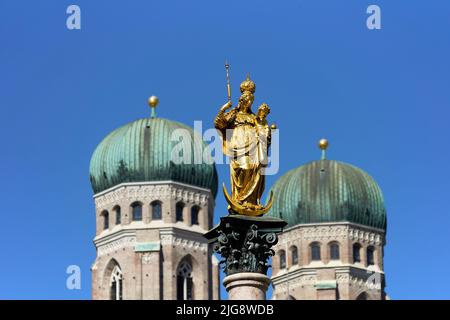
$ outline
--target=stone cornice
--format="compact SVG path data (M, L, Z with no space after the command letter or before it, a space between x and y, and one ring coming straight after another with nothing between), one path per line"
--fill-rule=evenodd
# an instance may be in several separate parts
M188 226L182 222L177 222L173 223L169 222L165 222L162 220L154 220L147 223L140 221L132 221L131 223L124 225L117 225L108 230L104 230L94 238L94 244L102 239L112 237L123 232L133 232L133 233L137 230L150 230L169 229L171 228L176 229L181 231L179 232L193 233L197 234L202 235L208 231L204 229L197 225Z
M377 273L368 273L365 275L360 275L356 276L349 273L343 274L336 274L336 280L338 284L351 284L352 286L356 286L363 290L381 290L382 286L382 278L385 274Z
M207 252L208 246L207 240L203 237L203 233L194 232L186 230L170 227L166 228L158 228L160 235L160 241L161 245L172 245L184 247ZM134 248L137 243L136 231L137 229L129 229L127 230L122 230L112 234L99 238L94 239L94 243L97 248L97 256L102 256L120 249L127 247Z
M120 249L128 247L134 247L136 243L136 236L134 235L123 235L122 237L118 237L118 238L107 241L97 244L96 243L97 249L97 256L102 256Z
M300 240L301 241L314 242L312 241L324 242L344 240L353 240L372 245L385 245L385 234L378 229L371 228L351 223L343 223L339 224L298 225L294 228L286 229L280 236L280 240L276 247L281 248L287 244Z
M192 249L207 252L209 244L202 234L192 233L193 232L188 232L184 230L173 228L168 229L160 229L160 237L162 245L171 245L188 248Z
M136 233L134 229L122 229L122 230L112 233L108 234L104 236L99 236L95 238L93 242L96 246L97 247L126 237L136 237Z
M365 270L354 268L354 266L348 265L343 266L336 270L336 280L337 284L351 284L355 286L358 286L363 289L372 290L381 290L381 280L384 276L384 272L368 272ZM299 268L294 271L286 272L272 276L273 285L277 287L277 290L281 290L286 289L289 281L289 286L293 287L305 285L314 285L317 281L317 269L313 268Z
M137 201L137 200L150 203L151 201L158 200L164 201L165 200L180 200L184 202L204 206L208 204L214 206L214 198L210 190L176 182L170 181L159 181L157 182L127 183L123 183L95 195L94 196L94 200L97 208L103 208L113 206L125 199L130 202Z
M341 263L338 265L334 264L330 265L324 264L319 268L315 266L305 266L293 268L279 272L275 275L272 275L272 280L275 282L280 282L288 280L286 279L296 278L300 276L309 275L316 275L317 270L332 269L336 270L336 274L346 274L351 273L361 275L370 275L374 273L384 275L384 272L380 270L369 270L364 267L356 267L352 264L345 264Z
M293 226L287 227L284 230L285 232L293 230L300 228L310 227L321 226L344 226L346 225L356 227L360 229L369 230L376 233L385 234L385 230L371 227L364 225L346 221L341 221L339 222L326 222L314 223L298 224Z

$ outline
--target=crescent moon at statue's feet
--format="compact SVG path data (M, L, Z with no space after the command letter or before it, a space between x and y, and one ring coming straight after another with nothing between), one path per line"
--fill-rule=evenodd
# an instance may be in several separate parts
M230 212L248 216L261 216L265 214L269 211L272 206L273 202L273 192L271 191L268 202L267 202L266 206L265 206L260 209L250 209L243 206L239 204L234 202L227 191L225 184L223 184L223 192L226 200L229 205L228 207Z

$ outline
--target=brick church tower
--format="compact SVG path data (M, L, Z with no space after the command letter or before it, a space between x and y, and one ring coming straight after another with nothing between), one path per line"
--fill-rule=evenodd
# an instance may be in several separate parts
M289 224L280 236L279 242L274 248L276 254L273 259L273 270L272 275L274 299L303 299L314 300L318 299L365 300L371 299L378 300L386 299L383 260L386 230L386 213L382 193L376 182L363 170L346 163L326 159L325 150L328 144L325 139L320 145L324 153L321 160L311 162L290 171L280 178L272 188L275 198L270 215L284 219Z
M97 255L92 268L92 299L177 299L186 300L219 299L219 272L216 258L212 254L212 250L202 235L212 227L217 185L217 171L212 161L195 164L195 154L203 156L205 145L192 128L177 122L159 118L152 111L152 117L137 120L115 130L105 137L93 154L90 165L90 178L94 193L96 225L96 235L94 239Z

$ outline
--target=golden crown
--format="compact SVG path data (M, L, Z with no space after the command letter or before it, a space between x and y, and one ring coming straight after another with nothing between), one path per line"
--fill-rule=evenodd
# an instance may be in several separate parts
M249 75L247 75L247 79L242 82L240 86L240 89L241 93L247 92L254 93L256 89L256 87L255 83L251 80L250 79Z

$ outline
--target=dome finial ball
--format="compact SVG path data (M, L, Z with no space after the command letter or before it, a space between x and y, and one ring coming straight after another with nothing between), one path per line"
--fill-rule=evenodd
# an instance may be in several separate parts
M153 95L154 96L149 97L148 102L149 106L154 108L155 107L157 106L159 101L158 97L157 97Z
M322 150L326 150L329 144L327 139L321 139L319 142L319 148Z

